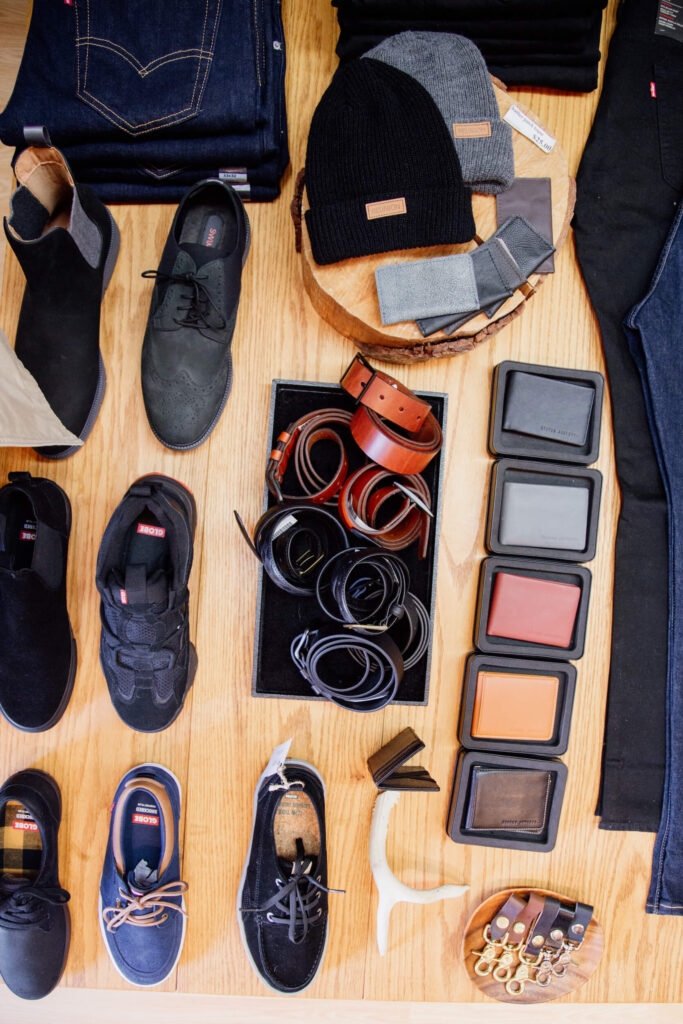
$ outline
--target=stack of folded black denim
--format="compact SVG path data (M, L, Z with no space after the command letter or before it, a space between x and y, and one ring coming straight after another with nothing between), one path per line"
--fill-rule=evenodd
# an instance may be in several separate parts
M463 35L474 41L483 54L490 72L510 86L525 85L586 92L596 89L602 13L607 0L332 0L333 6L337 7L340 30L337 53L342 60L361 55L389 36L406 30L441 31Z
M25 145L24 126L46 125L54 143L64 153L78 181L90 185L107 202L177 202L190 185L206 177L222 178L237 187L243 199L270 200L279 195L281 175L289 162L284 87L285 53L280 0L207 0L200 4L179 0L147 0L143 6L130 0L86 5L34 0L30 27L14 91L0 119L0 140L21 150Z

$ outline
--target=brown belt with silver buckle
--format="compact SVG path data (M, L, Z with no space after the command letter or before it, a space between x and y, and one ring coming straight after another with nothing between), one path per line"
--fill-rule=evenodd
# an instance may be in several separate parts
M431 512L430 506L431 500L428 486L420 475L405 476L394 473L372 463L361 468L347 478L339 493L339 512L343 523L349 530L371 538L383 548L396 551L407 547L419 538L420 542L418 554L421 559L425 557L429 540ZM377 524L379 514L385 502L402 495L404 499L392 517L381 526Z
M376 370L359 354L353 360L340 380L341 387L360 403L350 422L351 434L358 445L372 461L396 473L411 475L421 472L441 449L443 441L441 427L431 411L429 403L419 398L409 389L386 373Z

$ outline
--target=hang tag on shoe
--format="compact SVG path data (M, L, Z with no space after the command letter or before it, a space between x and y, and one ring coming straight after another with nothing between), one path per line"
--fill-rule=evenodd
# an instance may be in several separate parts
M271 755L268 763L262 775L264 779L281 772L286 760L292 742L291 738L275 748Z

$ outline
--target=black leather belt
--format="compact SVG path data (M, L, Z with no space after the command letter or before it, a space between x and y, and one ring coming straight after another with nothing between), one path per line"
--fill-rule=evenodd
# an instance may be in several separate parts
M429 615L423 603L412 593L408 591L403 608L404 614L397 620L391 630L391 635L401 650L404 663L404 671L410 669L423 658L428 648L431 632Z
M383 708L394 698L403 675L403 661L399 649L387 633L381 633L375 636L338 631L333 626L306 630L292 641L290 650L293 661L315 692L341 707L360 712L371 712ZM349 671L349 681L339 678L339 670L344 667L344 654L349 655L346 666ZM328 665L324 668L324 659L329 659Z
M289 503L271 507L261 517L255 527L252 541L239 515L235 513L238 524L252 551L261 562L269 578L281 589L293 595L306 596L315 595L318 578L327 561L348 548L348 540L343 527L332 514L322 507L306 503Z
M322 611L332 620L366 630L386 629L402 616L409 585L409 574L406 566L398 557L378 549L352 548L333 555L323 566L317 578L316 595Z

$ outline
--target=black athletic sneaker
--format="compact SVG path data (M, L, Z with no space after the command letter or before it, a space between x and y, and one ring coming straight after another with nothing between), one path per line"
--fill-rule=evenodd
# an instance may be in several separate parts
M142 389L149 423L156 437L167 447L182 450L194 448L205 440L217 424L230 392L232 381L232 360L230 348L239 304L242 270L250 245L249 221L243 205L234 188L218 180L206 180L192 187L178 206L158 270L145 272L142 276L156 278L142 352Z
M10 201L11 216L4 223L6 236L27 279L16 335L16 354L36 380L53 411L68 429L84 441L93 427L104 396L106 380L99 342L101 300L113 273L119 249L119 231L107 208L87 186L76 184L62 153L48 145L27 147L18 157L14 169L19 184ZM80 446L38 448L39 453L49 458L64 458L79 450Z
M237 913L242 939L252 967L268 987L281 994L299 993L311 984L319 971L326 949L328 929L328 892L341 892L327 888L327 864L325 822L325 791L322 779L316 769L305 762L289 759L285 761L286 747L282 747L279 760L276 751L258 782L254 798L252 838L238 893Z
M22 730L36 732L48 729L61 718L71 694L76 673L77 655L66 604L66 569L71 520L71 507L68 497L56 483L25 472L9 473L9 483L0 489L0 683L0 710L11 724Z
M137 480L129 489L108 523L98 554L96 583L101 597L101 631L100 660L115 709L126 724L139 731L154 732L167 728L180 712L196 671L198 658L189 638L188 583L193 556L196 508L193 496L181 483L161 475L148 475Z
M56 782L43 771L27 770L11 776L0 789L0 975L10 990L22 998L35 999L45 996L58 984L66 964L70 939L69 893L60 886L58 872L58 831L61 818L61 798Z

